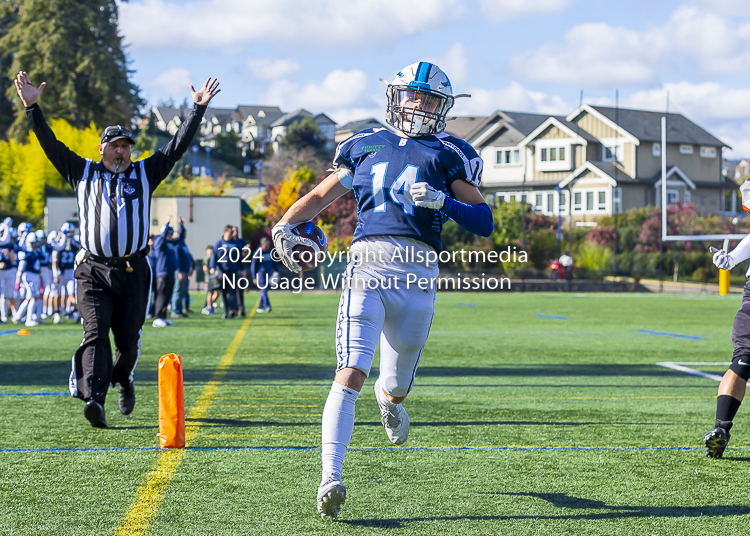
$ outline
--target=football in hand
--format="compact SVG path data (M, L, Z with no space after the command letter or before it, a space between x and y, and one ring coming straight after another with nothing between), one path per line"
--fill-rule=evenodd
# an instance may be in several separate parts
M324 255L328 249L327 239L325 234L321 228L312 221L306 221L298 224L292 228L292 233L301 237L310 239L314 243L314 248L299 244L294 246L293 250L295 259L303 271L311 270L317 267L324 259Z

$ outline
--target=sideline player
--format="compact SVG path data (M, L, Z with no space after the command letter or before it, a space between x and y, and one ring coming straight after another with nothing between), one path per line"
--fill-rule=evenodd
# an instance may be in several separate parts
M745 285L741 307L735 317L732 330L733 353L730 367L724 375L718 390L715 427L704 435L704 442L707 457L721 458L728 443L734 419L745 395L747 382L750 377L750 268L747 273L748 280ZM713 255L713 262L719 269L730 270L738 264L750 258L750 235L747 235L732 252L718 251ZM740 186L743 207L750 212L750 181L746 181Z
M53 248L52 261L55 289L59 294L59 304L55 298L55 312L53 316L53 324L59 324L61 311L66 317L75 315L73 319L77 323L78 315L75 299L75 283L74 272L76 255L81 248L81 244L74 236L74 226L69 222L64 222L60 228L60 237L57 246Z
M29 232L25 235L26 250L19 252L19 263L15 283L16 289L25 288L24 299L18 308L13 318L14 323L20 322L25 311L27 315L25 326L34 327L45 322L41 317L41 296L44 280L41 274L43 255L40 250L41 242L35 232ZM37 320L33 319L36 314Z
M0 225L0 324L5 324L8 320L8 312L11 316L15 313L17 292L15 289L15 280L18 264L16 253L18 249L15 241L16 231L12 226L12 218L6 218Z
M333 161L335 171L290 208L273 230L274 244L284 264L295 273L301 271L291 251L296 244L311 245L311 241L292 234L292 225L312 219L334 200L353 190L358 204L358 218L350 259L376 259L369 263L349 262L346 276L352 280L377 281L372 289L369 284L344 287L340 300L336 336L337 361L336 374L322 415L322 479L317 496L318 510L323 518L336 517L347 496L341 480L342 463L353 431L355 403L371 368L376 347L380 341L380 372L374 388L386 433L393 444L404 444L409 434L409 418L402 404L411 389L434 313L435 287L424 289L406 283L407 274L434 280L439 272L437 266L410 262L389 262L397 255L408 260L407 250L419 255L441 250L440 232L448 217L470 232L487 237L493 232L492 212L479 191L483 162L467 142L443 133L447 113L455 102L449 78L434 64L419 61L403 69L388 86L386 119L398 132L372 128L358 133L339 144ZM383 283L399 279L399 288Z

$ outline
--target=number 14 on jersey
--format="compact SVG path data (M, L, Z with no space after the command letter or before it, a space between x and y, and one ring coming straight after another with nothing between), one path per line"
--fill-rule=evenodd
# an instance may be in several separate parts
M419 169L416 165L407 165L401 172L388 190L388 192L393 202L401 206L404 212L409 215L414 215L414 204L410 194L411 185L417 182ZM386 212L386 206L385 179L388 166L388 162L382 162L372 166L371 170L374 212Z

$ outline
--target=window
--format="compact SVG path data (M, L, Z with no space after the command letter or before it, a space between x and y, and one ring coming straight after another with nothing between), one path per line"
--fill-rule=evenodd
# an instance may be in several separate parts
M528 202L526 194L522 194L521 197L521 202L525 204Z
M715 147L701 147L700 150L700 156L704 158L715 158L717 154L717 152Z
M582 193L580 192L575 192L573 195L573 211L581 211L582 209Z
M589 211L593 211L594 209L594 192L586 192L586 210Z
M510 195L510 200L511 202L516 200L516 196L514 195Z
M551 142L560 144L561 140L540 140L540 146L537 146L537 154L536 159L537 169L541 171L561 171L569 169L571 164L569 151L566 146L553 146L546 145Z
M676 190L667 190L667 204L670 205L679 201L679 192Z
M542 211L543 198L543 194L536 194L535 197L535 210L540 211Z
M550 161L565 161L565 147L553 147L551 148L541 148L541 161L545 162Z
M597 210L601 211L605 211L606 209L606 192L604 191L599 191L598 194L598 201Z
M505 199L504 195L500 194L497 194L496 197L496 205L500 205L500 204L504 203Z
M615 161L621 162L623 159L623 146L620 144L613 146L603 146L603 161Z
M561 191L559 194L559 205L562 213L563 212L567 212L567 193Z
M547 212L552 213L554 212L554 194L548 192L547 197Z
M684 195L684 202L686 203L690 203L691 201L691 193L689 190L685 190Z
M520 165L520 153L519 149L500 149L496 151L496 164L504 166L507 165Z
M680 144L679 149L680 154L692 154L694 153L694 149L692 145L681 145Z
M653 143L652 146L652 155L655 157L660 157L661 155L661 145L658 143Z
M613 188L612 193L612 205L613 213L622 213L622 191L619 187L617 188Z

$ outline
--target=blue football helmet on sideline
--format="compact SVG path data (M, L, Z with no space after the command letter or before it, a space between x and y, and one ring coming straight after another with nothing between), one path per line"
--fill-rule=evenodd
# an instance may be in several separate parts
M452 86L446 74L437 66L428 62L416 62L402 69L388 86L386 92L388 101L386 113L386 121L397 129L412 137L431 135L442 132L446 125L446 115L453 106L456 98L464 95L453 96Z

